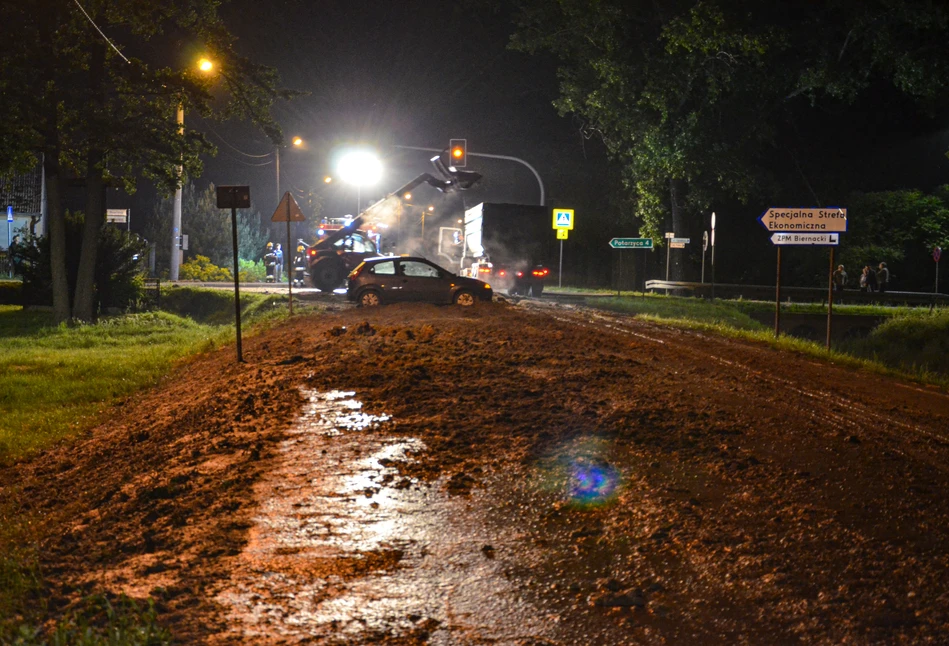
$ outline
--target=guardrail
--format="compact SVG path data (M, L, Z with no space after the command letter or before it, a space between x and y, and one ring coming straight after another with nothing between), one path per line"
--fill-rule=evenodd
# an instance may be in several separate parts
M845 289L835 300L835 304L842 302L847 304L880 303L919 305L949 304L949 295L938 293L895 291L879 292L867 292ZM714 287L715 296L719 298L774 301L776 286L716 283ZM689 292L693 296L707 298L712 296L712 284L678 281L648 280L645 289L652 291ZM797 302L826 302L828 288L781 286L782 301L791 300Z

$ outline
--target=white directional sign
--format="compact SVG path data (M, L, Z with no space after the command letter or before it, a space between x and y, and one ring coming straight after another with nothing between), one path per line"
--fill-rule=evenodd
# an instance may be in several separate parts
M776 245L821 245L834 246L839 244L839 233L774 233L771 237L772 243Z
M106 221L112 223L126 223L127 221L128 209L106 209Z
M574 209L553 209L553 229L559 229L574 230Z
M771 207L758 218L761 224L769 231L818 233L847 231L847 209L835 207L819 208L787 208Z
M675 238L675 233L673 232L666 232L664 236L666 239L670 239Z
M690 238L671 238L671 242L674 244L689 244L690 242Z

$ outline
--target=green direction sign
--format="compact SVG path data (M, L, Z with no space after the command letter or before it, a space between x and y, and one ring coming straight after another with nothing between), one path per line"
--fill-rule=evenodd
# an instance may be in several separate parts
M609 244L613 249L624 249L628 248L635 249L653 249L653 238L612 238Z

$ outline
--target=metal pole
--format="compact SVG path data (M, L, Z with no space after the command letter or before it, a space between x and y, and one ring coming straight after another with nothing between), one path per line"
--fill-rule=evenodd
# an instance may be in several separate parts
M647 267L647 256L644 251L643 259L644 257L643 264L643 289L642 291L643 299L645 302L646 292L646 283L647 275L646 277Z
M289 310L289 315L293 316L293 297L292 293L293 279L293 256L291 252L291 235L290 196L288 192L287 197L286 219L287 221L287 249L284 255L284 259L288 261L286 263L288 278Z
M275 145L275 160L276 182L276 202L279 206L281 196L280 187L280 160L279 145Z
M705 273L706 251L707 246L703 244L702 264L701 275L701 282L704 286L705 278Z
M236 337L237 359L239 363L243 362L242 351L241 321L239 279L238 241L236 207L232 207L232 236L234 275L235 303Z
M562 275L563 253L563 241L561 238L560 243L560 258L559 263L558 284L558 288L562 288Z
M774 331L776 339L780 336L780 310L781 288L781 246L777 245L777 259L776 282L775 324Z
M828 280L828 310L827 319L826 342L826 349L829 350L831 346L832 324L833 298L833 277L834 265L835 247L831 246L830 251L829 282Z
M177 281L179 277L180 253L180 245L179 241L181 232L182 206L182 179L183 167L179 164L177 170L178 186L175 193L173 208L172 239L171 244L170 275L170 280ZM179 135L184 135L184 113L183 104L179 104L177 110L177 123L179 127Z
M938 293L939 291L938 287L939 283L939 260L936 260L936 266L935 287L935 293Z
M545 192L544 185L540 176L536 169L524 160L513 156L479 153L467 152L467 157L480 157L505 160L514 161L523 165L531 171L538 183L539 187L539 203L542 207L545 203ZM396 145L395 148L442 153L442 149L407 146Z

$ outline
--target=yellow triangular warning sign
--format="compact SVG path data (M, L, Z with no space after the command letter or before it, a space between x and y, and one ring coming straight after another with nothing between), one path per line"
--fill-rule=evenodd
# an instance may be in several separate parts
M286 192L280 202L271 219L272 222L301 222L306 220L300 208L290 193Z

